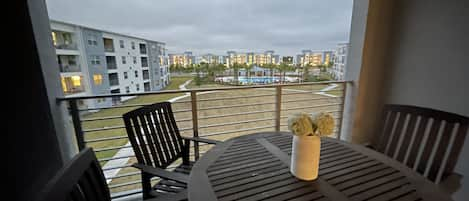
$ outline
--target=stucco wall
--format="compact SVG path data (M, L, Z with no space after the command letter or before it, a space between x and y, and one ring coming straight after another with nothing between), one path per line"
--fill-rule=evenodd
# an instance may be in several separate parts
M469 49L469 1L461 0L446 1L442 0L416 0L410 1L400 0L397 4L394 22L394 28L391 41L392 47L390 51L391 62L388 67L390 71L387 77L387 90L385 103L408 104L428 107L469 116L469 67L468 63ZM455 170L464 175L463 188L454 195L455 200L466 200L469 195L469 137L467 137L462 152ZM465 194L466 198L462 199Z

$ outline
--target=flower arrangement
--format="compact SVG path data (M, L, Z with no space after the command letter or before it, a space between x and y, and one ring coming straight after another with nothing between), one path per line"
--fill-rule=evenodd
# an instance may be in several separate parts
M323 112L319 112L321 113L316 113L312 115L305 113L296 113L288 119L288 128L294 135L301 136L326 136L332 134L334 129L335 125L334 119L331 114Z

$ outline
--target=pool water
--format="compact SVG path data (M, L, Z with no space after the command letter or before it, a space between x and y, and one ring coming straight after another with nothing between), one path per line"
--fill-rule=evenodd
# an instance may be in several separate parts
M238 81L241 83L270 83L279 82L279 78L277 77L266 76L258 77L246 77L242 76L244 77L238 77Z

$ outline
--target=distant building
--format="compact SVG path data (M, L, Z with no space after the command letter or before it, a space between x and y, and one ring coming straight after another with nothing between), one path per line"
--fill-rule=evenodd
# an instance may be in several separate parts
M191 51L187 51L181 54L168 54L169 60L169 65L180 65L184 67L187 67L191 65L196 63L196 59L195 56L193 56Z
M282 58L282 62L286 64L293 64L293 56L283 56Z
M306 50L302 50L302 53L297 55L296 58L296 64L298 64L301 66L311 65L313 66L324 65L328 65L332 60L333 52L331 51L318 51Z
M148 91L156 91L166 86L169 82L169 73L164 43L141 38L97 29L69 23L51 20L52 40L55 48L60 71L60 78L63 91L66 97L84 95L96 95L114 93L130 93ZM79 106L88 108L108 106L120 102L120 98L105 98L101 99L91 99L78 102Z
M280 57L279 55L275 55L273 50L269 50L262 53L256 53L252 52L244 53L240 53L233 51L229 51L227 52L226 63L228 67L230 67L235 63L241 64L254 65L253 64L261 66L267 64L279 64L280 62Z
M346 69L346 63L349 46L349 43L341 43L339 44L338 44L336 49L334 53L334 62L331 73L333 77L337 80L343 80Z
M223 56L216 55L212 54L203 54L205 55L197 56L196 58L196 62L194 63L201 64L199 63L216 64L223 64Z

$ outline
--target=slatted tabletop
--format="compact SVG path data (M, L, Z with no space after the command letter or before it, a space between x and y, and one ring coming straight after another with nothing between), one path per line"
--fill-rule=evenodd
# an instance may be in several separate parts
M232 139L216 146L206 153L194 166L191 172L188 188L189 201L234 200L371 200L375 201L386 200L436 200L440 201L451 200L449 196L441 192L435 185L405 166L379 153L361 146L351 144L331 138L322 138L319 177L313 181L301 181L289 173L292 138L291 134L283 132L272 132L268 133L259 133Z

